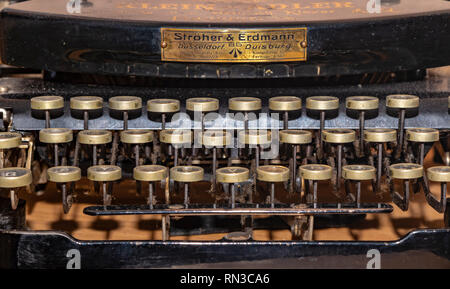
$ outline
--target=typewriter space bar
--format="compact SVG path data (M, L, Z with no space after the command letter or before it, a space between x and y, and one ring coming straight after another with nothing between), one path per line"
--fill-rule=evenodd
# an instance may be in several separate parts
M143 215L147 214L154 215L168 215L191 216L214 215L273 215L284 216L307 215L353 214L391 213L393 209L392 205L381 203L365 203L357 207L353 204L318 204L316 208L312 205L295 205L297 206L275 205L273 208L268 205L248 204L238 205L234 208L227 206L217 206L194 204L190 204L187 209L182 205L156 205L151 209L146 205L123 205L101 206L92 206L84 208L84 213L88 215Z

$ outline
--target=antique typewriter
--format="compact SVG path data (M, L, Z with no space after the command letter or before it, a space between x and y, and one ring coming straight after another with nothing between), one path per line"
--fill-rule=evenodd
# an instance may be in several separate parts
M0 114L2 118L0 137L0 268L450 268L450 204L447 198L450 174L450 1L441 0L343 0L333 1L311 0L35 0L27 1L1 1L0 42Z

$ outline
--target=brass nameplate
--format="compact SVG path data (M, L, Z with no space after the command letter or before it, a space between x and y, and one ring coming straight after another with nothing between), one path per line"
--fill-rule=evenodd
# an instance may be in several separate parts
M307 28L258 29L192 29L170 28L161 28L161 61L190 62L223 62L227 63L242 62L278 62L305 61L307 57Z

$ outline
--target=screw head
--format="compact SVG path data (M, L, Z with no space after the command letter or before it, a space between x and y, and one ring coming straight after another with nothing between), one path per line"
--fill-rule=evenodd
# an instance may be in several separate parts
M306 41L302 41L301 40L300 45L302 48L306 48L307 46L307 42Z
M163 41L162 43L161 41L161 46L162 48L166 48L168 44L166 43L168 42Z

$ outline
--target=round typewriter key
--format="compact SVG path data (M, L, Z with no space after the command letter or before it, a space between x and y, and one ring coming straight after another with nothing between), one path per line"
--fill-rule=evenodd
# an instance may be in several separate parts
M257 172L257 179L261 181L270 182L283 182L288 180L289 178L289 169L283 166L271 165L264 165L266 166L262 166L258 167Z
M120 141L124 143L133 144L141 144L151 142L153 141L153 136L152 132L148 130L134 129L128 129L130 130L125 130L120 132Z
M62 109L64 106L64 98L60 96L37 96L39 97L35 97L31 98L31 109L38 110L51 110Z
M112 134L110 131L102 130L86 130L79 132L78 137L79 142L82 144L93 145L106 144L111 142L112 140Z
M390 108L402 109L406 109L417 108L419 107L420 100L418 96L412 95L400 94L396 94L398 95L388 95L386 98L386 106Z
M373 181L375 179L376 171L373 166L363 165L347 165L343 167L343 175L342 175L345 180L345 187L346 195L351 198L355 201L358 208L360 207L361 201L361 181L371 180ZM356 198L350 190L350 183L356 183Z
M147 110L151 112L164 113L171 113L178 112L180 109L180 101L175 99L152 99L147 102Z
M170 178L178 182L197 182L203 180L204 173L203 168L196 166L177 166L170 169Z
M295 96L276 96L278 97L273 97L269 99L269 108L270 110L279 111L291 111L300 110L302 107L302 103L300 98Z
M427 176L430 181L439 182L450 182L450 166L435 166L427 169Z
M312 110L320 110L318 111L327 110L335 110L339 108L339 100L337 97L329 96L311 96L313 97L308 97L306 100L306 108Z
M12 167L10 168L4 168L0 169L0 188L6 189L10 189L10 194L11 206L14 211L16 209L19 201L18 194L16 189L19 188L29 186L32 182L32 175L30 170L25 168Z
M62 194L63 211L66 215L68 213L72 205L73 201L72 195L73 191L73 183L79 181L81 178L81 170L79 167L69 166L55 166L47 170L47 177L50 182L55 182L61 190ZM70 184L69 188L68 188L67 184Z
M133 130L129 130L121 131L120 136L121 142L129 144L142 144L150 142L152 142L153 138L153 136L152 132L148 130L144 130L132 129Z
M396 158L400 158L402 153L404 153L404 132L406 113L406 109L418 109L420 100L418 96L412 95L408 95L399 94L395 95L388 95L386 98L386 107L391 109L395 109L399 110L398 134L397 147L395 155Z
M310 144L312 141L312 133L308 131L302 130L281 130L280 133L280 142L282 143L291 144L292 155L290 159L291 165L290 191L290 192L294 192L296 189L297 164L297 154L301 154L302 145L306 144Z
M21 145L22 141L22 136L20 133L10 132L0 132L0 150L8 149L17 148Z
M408 141L417 142L424 142L422 143L429 142L434 142L439 140L439 131L435 129L427 128L415 128L411 129L407 129L406 132L406 138Z
M332 169L331 167L327 165L313 164L308 164L310 165L306 165L300 166L300 177L301 177L306 180L330 180L332 177Z
M229 99L229 109L235 111L256 111L261 109L261 101L259 98L251 97L235 97Z
M317 197L318 187L318 181L323 180L330 180L332 177L332 169L329 165L312 164L300 166L299 172L300 176L305 182L305 194L311 198L311 194L310 190L313 189L312 196L312 200L314 208L317 208L318 196Z
M450 181L450 166L434 166L436 167L431 167L427 169L427 177L429 181L437 182L440 183L441 189L441 195L439 200L436 199L433 194L429 191L428 186L424 186L424 190L427 202L439 213L443 213L448 210L447 205L447 186Z
M94 166L98 164L97 159L97 150L99 145L101 146L112 142L112 134L110 131L102 130L85 130L78 133L78 137L77 139L78 143L86 145L92 145L92 157ZM75 153L75 158L78 158L78 151L76 148ZM77 160L74 160L74 164L78 164ZM114 158L114 153L112 153L112 154ZM105 150L104 145L103 148Z
M257 168L257 180L267 182L271 185L270 195L270 199L271 207L274 208L275 204L275 182L284 182L288 180L290 175L289 169L283 166L273 165L264 165L266 166L261 166Z
M294 130L290 129L292 130L284 130L280 131L280 142L295 145L304 144L308 144L312 142L312 134L310 131L302 130Z
M219 183L230 184L231 193L231 197L230 201L232 209L233 208L235 208L235 199L236 187L236 183L240 183L248 181L250 174L249 176L249 171L247 168L239 167L225 167L217 170L216 175L217 173L217 180Z
M12 167L10 168L6 168L0 169L0 188L17 188L27 186L31 184L32 180L31 172L30 170L25 168Z
M166 167L159 165L143 165L141 166L135 167L133 171L133 176L135 180L142 181L150 182L161 181L167 178L168 174L168 171Z
M314 96L306 98L306 108L311 111L315 111L319 113L320 125L318 137L318 159L322 159L324 154L323 147L323 138L322 136L325 125L325 120L327 113L335 111L337 112L339 108L339 100L337 97L329 96Z
M261 101L259 98L251 97L237 97L233 98L229 98L229 110L241 112L245 113L244 114L244 130L248 130L249 126L249 119L248 112L253 111L257 111L261 109Z
M397 131L394 129L377 128L373 129L366 129L364 132L364 140L368 143L374 143L376 148L377 160L377 168L376 187L378 191L381 189L381 180L383 169L383 163L385 151L384 147L384 143L393 142L397 142Z
M31 98L31 109L37 111L44 111L45 115L45 128L50 128L50 124L51 112L52 111L62 110L64 107L64 98L60 96L37 96L39 97L35 97Z
M342 170L342 166L343 144L354 142L356 138L354 130L342 129L332 129L328 130L323 130L323 141L331 144L336 146L336 151L335 162L337 166L336 183L336 190L339 191L340 189Z
M41 142L53 145L54 155L54 165L57 166L59 165L59 148L58 144L64 144L65 153L63 153L63 158L66 158L67 148L66 144L71 142L73 139L73 135L72 130L65 128L49 128L43 129L39 132L39 138Z
M122 176L122 172L120 166L108 165L96 165L88 168L87 173L87 178L94 182L100 182L102 187L103 193L103 203L105 206L111 204L112 198L112 182L120 180Z
M88 125L90 114L91 112L95 111L99 111L100 116L101 115L103 108L103 98L96 96L75 96L77 97L72 97L70 100L70 108L75 111L79 111L83 113L84 126L84 130L88 130Z
M211 188L211 192L215 192L216 182L217 156L217 148L224 148L232 143L232 135L228 132L220 130L208 130L203 132L201 139L202 144L207 148L212 148L212 155L213 159L212 164L212 173Z
M417 164L423 165L425 154L425 143L431 143L439 140L439 131L435 129L427 128L415 128L411 129L406 129L406 140L414 143L418 146L417 151Z
M111 109L125 111L134 110L142 108L142 100L140 97L134 96L114 96L116 97L111 97L109 100L109 108Z
M328 130L324 130L323 133L323 141L327 142L328 143L339 144L350 143L356 140L356 135L354 130L344 129L330 129Z
M87 175L88 179L94 181L105 182L116 181L121 179L121 169L119 166L107 165L95 165L97 166L92 166L88 168Z
M377 97L369 96L352 96L346 98L346 107L347 109L358 110L363 110L361 111L368 110L374 110L378 109L379 105L379 100Z
M160 142L165 143L170 145L169 149L173 148L174 154L174 166L178 166L178 152L179 148L183 148L183 146L186 146L192 143L192 131L190 130L173 130L170 129L166 130L161 130L159 138ZM171 152L171 150L168 151Z
M237 183L246 182L249 178L249 171L247 168L239 167L225 167L223 168L219 168L217 171L217 181L220 183Z
M366 112L367 113L372 110L378 110L379 103L379 99L377 97L369 96L352 96L346 98L346 108L350 111L357 111L358 115L359 123L359 148L360 156L364 156L364 140L363 135L366 116Z
M418 164L410 163L400 163L389 166L389 173L390 176L389 181L389 185L393 201L400 209L404 211L408 210L409 204L410 186L410 182L413 180L418 179L423 177L423 166ZM395 179L401 180L403 188L403 195L395 191L394 180Z
M152 99L147 102L147 111L153 113L157 113L161 114L162 122L162 130L164 130L166 125L166 120L167 114L171 113L175 113L179 111L180 109L180 101L175 99Z
M189 183L202 181L204 176L204 172L203 168L196 166L175 166L170 169L170 177L173 181L184 183L184 204L185 208L188 208L189 202Z
M166 167L158 165L145 165L141 166L136 166L133 171L133 176L136 181L142 181L149 182L149 186L148 193L149 191L148 203L151 209L153 209L154 197L153 198L154 192L154 182L161 181L166 179L168 175L168 171Z
M71 142L73 139L73 134L71 129L65 128L49 128L45 129L42 129L39 133L39 140L44 143L52 144L65 143Z
M134 130L129 130L121 131L120 134L120 138L122 143L128 144L133 146L134 148L135 166L139 166L140 164L140 153L141 145L149 143L153 141L153 132L149 130L144 130L132 129Z
M273 97L269 99L269 109L273 111L278 111L283 112L283 127L285 130L288 129L289 112L293 111L297 111L301 110L302 106L302 103L300 98L295 96L276 96L278 97Z
M123 129L126 130L128 129L128 120L131 112L139 112L142 108L142 100L140 97L134 96L116 96L109 99L109 106L110 110L114 111L118 111L121 112L123 120Z
M410 163L399 163L390 166L389 169L390 174L391 178L398 179L414 179L418 178L423 177L423 166L418 164Z
M364 132L364 140L367 142L379 143L394 142L397 140L397 133L395 129L377 128L373 128L375 129L366 129Z
M79 167L69 166L54 166L56 167L49 168L47 171L47 176L49 181L57 183L66 183L79 181L81 178L81 170Z
M180 145L187 144L192 142L192 134L191 130L176 130L168 129L170 130L165 130L161 131L160 136L160 141L164 143L168 143L174 145Z
M96 96L76 96L78 97L74 97L70 98L70 108L72 109L85 111L102 109L103 107L103 98Z
M375 178L375 174L376 170L373 166L365 165L345 165L347 166L343 166L343 173L342 177L347 180L361 181L364 180L371 180Z
M208 112L217 111L219 108L219 100L214 98L190 98L186 100L186 110L191 111Z

